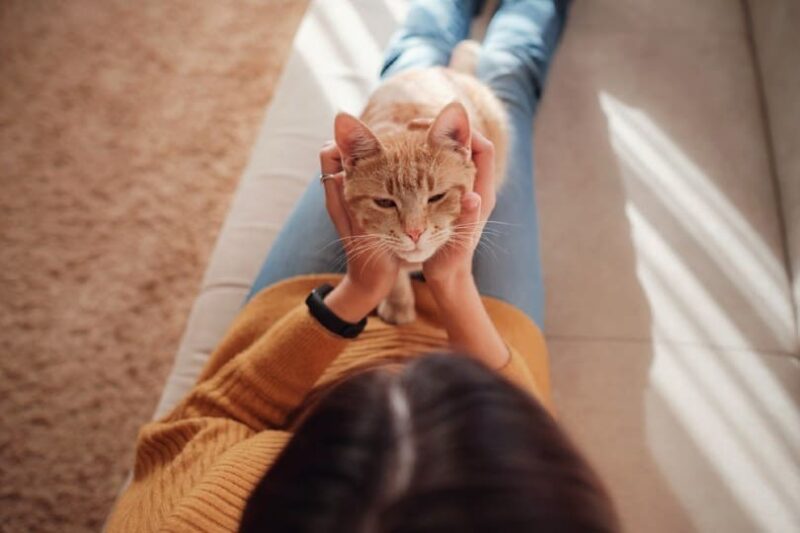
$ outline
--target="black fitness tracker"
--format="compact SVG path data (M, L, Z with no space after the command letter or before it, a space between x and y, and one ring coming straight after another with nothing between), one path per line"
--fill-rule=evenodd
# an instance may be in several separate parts
M324 297L333 290L333 286L326 283L312 290L306 300L306 304L310 313L320 324L333 333L342 337L351 339L357 337L364 329L367 323L367 318L362 319L359 323L354 324L345 321L340 318L324 304Z

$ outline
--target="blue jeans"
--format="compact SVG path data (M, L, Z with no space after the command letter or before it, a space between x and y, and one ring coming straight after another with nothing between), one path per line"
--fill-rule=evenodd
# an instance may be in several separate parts
M503 0L490 22L483 44L476 75L490 87L506 106L510 120L510 147L508 156L506 182L498 194L496 205L474 258L473 271L480 294L498 298L517 307L542 327L543 323L544 292L539 251L538 223L534 192L532 145L533 121L546 71L563 26L566 8L563 0ZM322 187L315 179L302 196L276 240L252 288L248 298L263 288L291 276L313 273L342 272L345 266L337 234L326 212ZM387 50L381 77L386 78L406 69L448 64L452 48L468 36L472 17L481 7L483 0L414 0L404 25L393 38Z

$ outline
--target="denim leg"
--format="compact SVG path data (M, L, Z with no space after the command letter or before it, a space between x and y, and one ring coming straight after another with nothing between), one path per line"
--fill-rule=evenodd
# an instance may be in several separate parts
M568 0L503 0L490 22L483 44L477 75L492 87L496 93L510 108L509 112L524 112L532 116L538 101L547 71L564 25Z
M298 275L317 273L343 272L345 266L343 249L339 241L339 237L329 217L325 207L324 190L318 179L313 179L295 206L288 219L279 232L260 271L255 280L247 297L248 300L262 289L284 279Z
M563 24L563 9L552 0L504 0L490 23L478 63L478 76L491 87L505 105L510 121L510 145L508 153L506 182L498 194L497 202L472 265L480 294L496 297L513 305L523 311L542 328L544 317L544 294L539 247L538 219L535 198L532 146L533 119L547 68Z
M460 41L467 38L473 16L477 13L485 0L415 0L409 8L405 22L391 40L387 48L384 64L381 70L381 78L385 78L409 68L429 67L448 64L452 50Z
M342 272L345 266L343 249L325 208L323 189L316 179L311 182L278 235L248 295L247 300L265 287L292 276L315 273ZM451 49L468 34L472 18L484 0L417 0L410 6L407 19L392 40L387 50L381 77L387 77L407 68L448 64Z

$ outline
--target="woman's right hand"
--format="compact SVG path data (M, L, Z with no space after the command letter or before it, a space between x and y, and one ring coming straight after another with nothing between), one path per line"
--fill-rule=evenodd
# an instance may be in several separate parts
M350 322L358 322L376 307L386 297L396 281L399 270L398 261L379 244L378 237L367 235L350 212L344 199L343 187L344 173L340 151L333 141L328 141L320 151L320 163L322 174L327 177L324 181L326 208L343 244L347 259L347 271L343 280L325 299L326 305L341 318Z

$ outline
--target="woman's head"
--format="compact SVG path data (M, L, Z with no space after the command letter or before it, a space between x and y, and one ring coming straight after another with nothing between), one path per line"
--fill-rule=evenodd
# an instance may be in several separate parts
M508 533L538 531L618 531L614 510L597 478L548 413L532 398L480 364L462 356L434 355L415 360L398 371L380 367L364 371L332 387L298 424L295 435L251 495L243 515L240 531L347 532L399 532L488 531Z

